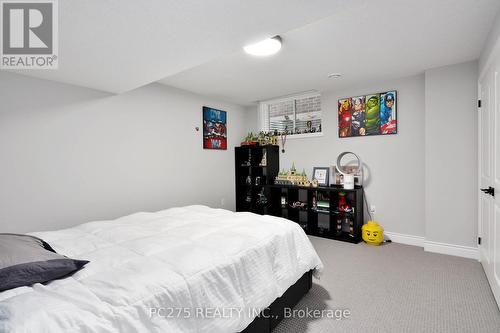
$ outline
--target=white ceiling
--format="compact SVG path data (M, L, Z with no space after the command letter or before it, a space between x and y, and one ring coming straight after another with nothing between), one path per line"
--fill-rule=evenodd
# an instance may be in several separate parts
M146 1L128 0L86 0L84 1L59 1L59 69L51 71L23 71L22 74L74 84L111 92L124 92L158 80L181 71L239 50L242 46L304 25L329 15L343 7L343 0L237 0L150 0Z
M345 1L350 4L326 18L282 34L283 47L280 53L268 58L257 58L246 54L241 50L161 80L165 84L243 104L309 90L330 91L369 82L394 78L421 73L427 69L477 59L479 55L500 4L498 0L374 0L358 2ZM344 75L340 80L328 79L327 74L338 71Z
M83 1L59 1L59 69L19 72L28 75L118 93L127 91L156 81L180 88L242 104L314 89L322 91L338 89L359 83L404 76L419 73L426 69L478 58L479 54L500 4L498 0L241 0L150 0L146 1L118 0L87 0ZM280 33L284 43L281 52L269 58L257 58L244 54L242 46ZM344 76L339 80L327 79L330 72L341 72Z

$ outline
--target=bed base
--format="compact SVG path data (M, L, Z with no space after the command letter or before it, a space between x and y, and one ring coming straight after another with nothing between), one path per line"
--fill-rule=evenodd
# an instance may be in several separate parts
M275 300L270 306L263 310L259 316L254 319L246 329L240 333L269 333L283 320L285 308L293 308L312 287L312 269L303 275L296 283L287 289L283 295Z

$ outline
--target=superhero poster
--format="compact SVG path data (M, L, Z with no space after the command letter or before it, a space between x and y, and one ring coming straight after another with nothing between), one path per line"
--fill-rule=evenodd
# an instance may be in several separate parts
M352 98L345 98L347 99L342 99L338 101L338 115L339 133L339 137L347 137L351 136L352 114L351 106L352 106Z
M397 134L397 91L389 91L387 92L379 93L361 96L339 99L338 102L338 115L339 137L343 138L348 137L361 136L378 135Z
M225 111L219 110L203 106L203 148L206 149L227 150L227 115Z

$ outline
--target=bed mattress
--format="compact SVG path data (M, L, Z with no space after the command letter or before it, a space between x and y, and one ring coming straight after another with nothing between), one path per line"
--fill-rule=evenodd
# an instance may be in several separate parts
M322 268L320 259L300 226L285 219L242 212L238 213L204 206L188 206L151 213L137 213L114 220L89 222L72 228L56 231L31 233L47 242L59 253L72 258L90 260L89 264L71 277L29 287L22 287L0 293L0 332L199 332L233 333L243 330L260 311L280 296L309 269L318 278Z

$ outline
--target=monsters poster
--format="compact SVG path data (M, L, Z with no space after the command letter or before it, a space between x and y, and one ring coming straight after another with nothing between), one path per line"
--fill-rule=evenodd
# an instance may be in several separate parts
M340 99L338 101L338 117L339 137L343 138L357 136L382 135L393 134L397 133L397 91L386 92Z
M227 150L227 119L226 112L208 107L203 106L203 149L210 149Z

